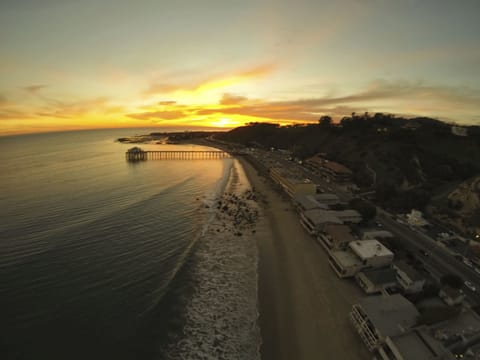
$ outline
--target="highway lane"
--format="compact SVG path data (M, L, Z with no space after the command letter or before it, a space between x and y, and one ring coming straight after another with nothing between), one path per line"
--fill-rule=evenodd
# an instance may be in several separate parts
M429 256L422 256L420 260L427 265L426 268L433 270L433 275L436 277L451 273L461 277L464 281L467 280L474 284L477 289L480 289L480 277L474 271L458 260L453 257L449 250L437 245L434 240L421 233L412 230L408 227L392 219L389 214L380 209L377 212L377 217L384 225L386 229L392 232L405 246L407 250L412 250L416 255L421 251L429 253ZM474 305L480 304L480 297L478 292L473 292L465 288L464 291L466 293L470 303Z
M439 245L435 240L420 232L412 230L408 225L402 224L393 219L391 214L378 207L377 208L377 218L384 226L386 230L390 231L402 242L405 250L408 250L415 254L420 261L424 264L426 270L430 272L433 277L438 280L444 275L450 273L455 274L463 279L471 282L478 289L474 292L464 287L463 290L467 296L468 301L473 305L480 304L480 276L474 270L455 258L453 253L448 249ZM258 158L261 161L267 159L274 162L279 166L300 171L304 177L310 179L324 189L324 191L335 193L342 201L347 202L354 197L351 193L347 191L338 184L327 180L322 176L314 173L300 165L286 159L282 156L268 151L263 151ZM429 256L418 256L420 251L429 253Z

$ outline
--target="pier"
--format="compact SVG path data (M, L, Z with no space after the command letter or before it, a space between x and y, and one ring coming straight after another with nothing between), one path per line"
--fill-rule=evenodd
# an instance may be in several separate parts
M135 147L130 149L126 152L126 160L131 161L160 160L197 160L220 159L229 158L232 156L227 152L219 150L192 151L184 150L150 151L143 150L139 147Z

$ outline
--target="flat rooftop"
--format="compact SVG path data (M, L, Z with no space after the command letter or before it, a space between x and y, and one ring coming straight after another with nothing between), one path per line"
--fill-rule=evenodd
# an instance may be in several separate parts
M343 221L341 220L330 211L321 209L310 209L312 210L308 210L303 213L305 217L309 219L315 226L318 225L330 223L335 224L343 224Z
M366 271L362 271L363 276L367 278L373 284L377 285L390 284L396 282L396 271L391 268L382 268L378 269L370 270Z
M426 278L411 266L404 261L402 260L398 260L393 263L393 265L401 271L405 273L412 281L420 281L425 279Z
M353 242L349 243L349 246L355 254L357 254L362 260L371 258L377 256L393 256L394 254L377 240L358 240Z
M325 204L318 202L313 195L309 195L299 194L301 195L296 195L294 198L297 203L304 209L306 210L317 209L322 209L327 210L328 208L329 207Z
M347 209L345 210L333 210L331 211L335 213L335 215L341 218L344 217L356 217L361 218L361 216L359 212L355 210L351 209Z
M340 265L344 268L347 268L355 266L361 266L362 262L355 254L350 251L344 251L339 250L335 251L331 251L330 256L334 259L336 263Z
M386 230L369 230L363 232L363 238L366 239L373 239L384 238L384 239L393 237L393 234L390 232Z
M452 353L447 349L437 340L430 336L425 328L419 328L390 338L390 340L395 346L401 355L403 359L407 360L426 359L445 359L443 360L455 359Z
M323 194L318 194L312 195L315 199L316 200L320 202L324 201L333 202L340 202L340 201L339 197L335 194L329 193L321 193Z
M419 313L415 306L400 294L396 294L389 296L369 296L362 299L359 303L364 313L365 313L372 324L383 336L393 336L401 334L416 324Z
M467 338L471 336L480 332L480 318L473 310L469 309L464 309L458 316L451 319L432 326L431 328L434 330L437 338L445 340L449 337L456 334L461 334Z
M323 230L325 234L329 236L333 242L338 243L350 242L355 241L355 239L351 233L351 231L350 227L346 225L333 224L329 224L325 226Z

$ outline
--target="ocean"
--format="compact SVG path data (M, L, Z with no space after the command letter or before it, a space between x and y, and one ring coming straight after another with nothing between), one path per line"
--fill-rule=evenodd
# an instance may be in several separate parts
M257 359L260 340L258 326L256 266L258 259L255 243L250 235L233 236L219 202L236 199L249 191L249 184L236 159L206 160L155 160L132 163L125 160L124 152L133 145L115 142L120 137L148 133L153 130L114 130L110 129L1 137L0 145L0 359ZM203 150L201 146L142 144L143 149Z

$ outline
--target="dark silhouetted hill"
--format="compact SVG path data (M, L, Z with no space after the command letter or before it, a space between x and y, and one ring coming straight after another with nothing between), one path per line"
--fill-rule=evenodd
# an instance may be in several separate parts
M377 201L387 207L399 211L404 211L414 208L423 209L433 195L480 173L480 127L472 126L467 129L469 136L457 136L452 131L452 125L434 119L423 117L408 119L382 113L357 115L353 112L352 116L345 117L337 124L332 124L330 120L322 117L318 124L311 124L292 126L283 126L265 123L252 123L215 136L219 139L248 146L291 150L297 158L304 159L319 153L324 153L327 158L344 164L354 171L354 181L362 188L374 187L377 191ZM374 173L377 180L374 184Z

